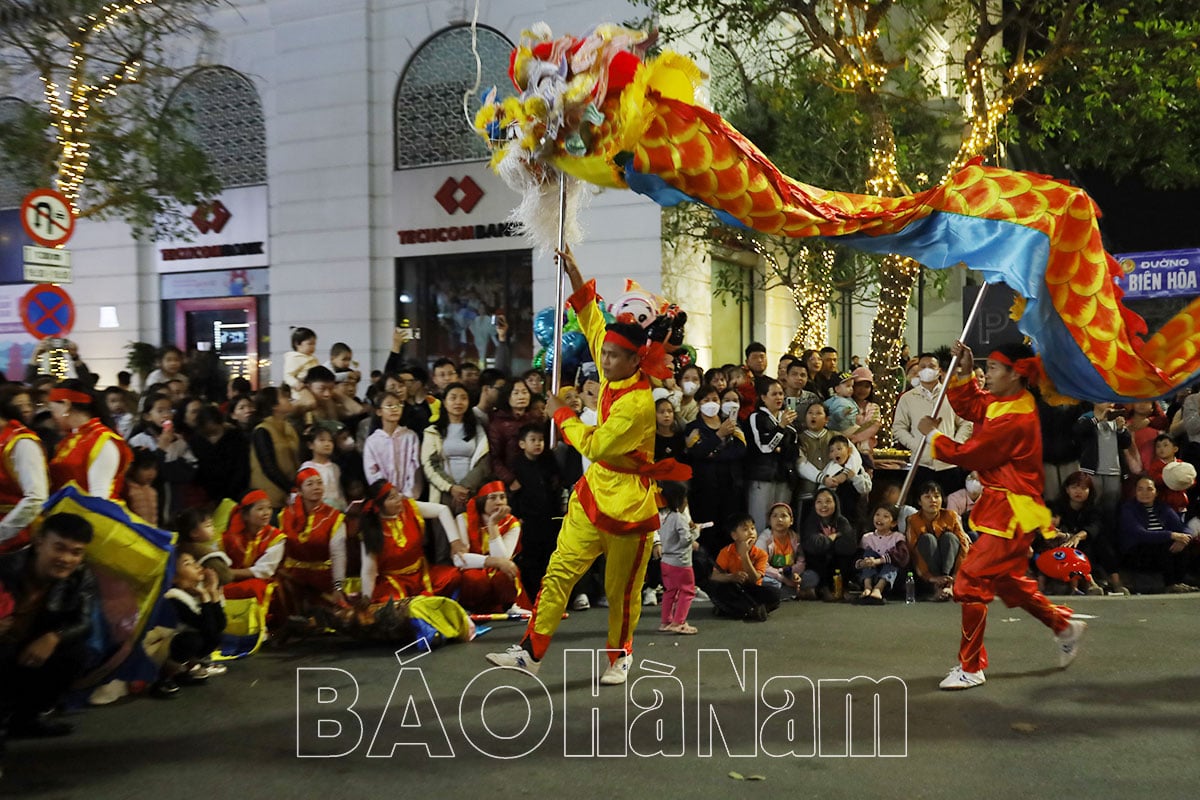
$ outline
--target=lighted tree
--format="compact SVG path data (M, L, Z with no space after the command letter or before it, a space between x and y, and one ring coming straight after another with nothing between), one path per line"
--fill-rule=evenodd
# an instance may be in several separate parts
M1020 133L1013 112L1019 105L1036 147L1052 140L1068 143L1075 162L1104 164L1107 153L1120 153L1120 167L1153 175L1161 184L1170 179L1195 181L1200 167L1193 136L1178 137L1181 127L1194 134L1196 123L1171 119L1196 110L1196 48L1200 35L1194 4L1186 0L1142 0L1137 3L1070 0L792 0L658 0L670 44L701 40L707 52L733 52L749 84L783 97L802 83L808 94L847 98L854 113L833 100L818 106L816 114L836 109L837 140L814 141L809 154L855 142L851 155L861 161L861 180L827 187L894 197L936 184L977 156L998 164L1004 160L1003 145ZM878 311L873 324L870 361L883 386L891 385L918 265L907 259L891 257L877 261ZM802 119L814 110L805 103L782 101L777 106L779 138L763 147L793 177L814 183L801 141L787 131L814 129ZM938 164L928 164L927 127L900 124L923 116L957 126ZM1160 125L1164 133L1143 137L1132 134L1123 117ZM1162 168L1159 153L1191 163Z
M33 186L51 181L73 203L80 217L125 219L138 232L174 232L181 205L192 205L212 197L220 188L202 152L187 139L189 109L165 103L188 64L177 57L186 47L211 34L203 15L222 0L126 0L120 3L97 0L63 0L17 16L13 23L0 28L0 67L13 85L30 76L41 83L41 103L29 103L22 113L0 125L0 147L7 165Z

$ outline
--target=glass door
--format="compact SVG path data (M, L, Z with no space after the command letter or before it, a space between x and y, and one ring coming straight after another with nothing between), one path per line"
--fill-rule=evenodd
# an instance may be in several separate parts
M175 303L175 341L179 347L214 353L228 372L229 377L245 377L257 389L259 368L257 299L252 297L180 300Z

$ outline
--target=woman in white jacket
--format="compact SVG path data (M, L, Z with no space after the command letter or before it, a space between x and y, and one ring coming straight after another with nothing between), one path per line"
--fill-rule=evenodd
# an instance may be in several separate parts
M430 489L429 502L447 504L455 515L465 511L467 502L483 486L491 471L488 436L471 411L468 389L460 383L453 383L446 387L439 418L424 430L420 455L422 467Z

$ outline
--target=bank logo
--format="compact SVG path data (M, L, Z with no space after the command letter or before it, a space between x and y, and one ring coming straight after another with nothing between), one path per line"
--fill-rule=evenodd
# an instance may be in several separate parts
M451 758L464 746L493 759L512 760L561 746L562 757L645 757L900 758L908 756L908 688L902 679L894 676L811 679L801 675L760 676L757 651L700 650L696 656L694 680L678 674L675 665L642 659L626 684L610 693L597 682L609 662L607 650L565 650L561 664L563 681L559 702L538 676L505 667L486 668L439 702L422 667L415 663L423 656L417 646L396 652L400 667L377 721L373 703L361 698L359 681L343 668L301 667L296 672L296 753L299 758L387 757L415 752L428 758ZM539 675L545 677L551 662L544 662ZM711 689L723 686L719 700ZM557 743L550 735L557 729L561 738Z
M223 204L220 200L216 200L211 203L198 205L191 216L193 223L201 234L220 233L233 215Z
M471 212L484 195L484 191L475 183L471 177L467 176L460 181L453 178L447 178L434 196L437 201L449 215L460 209L466 214Z

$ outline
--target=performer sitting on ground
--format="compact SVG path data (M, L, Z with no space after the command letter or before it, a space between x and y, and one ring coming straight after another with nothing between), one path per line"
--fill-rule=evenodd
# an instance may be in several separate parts
M315 468L308 467L300 470L296 477L299 494L285 509L281 517L281 527L286 537L283 565L278 577L279 589L277 595L288 615L305 615L312 607L332 606L337 599L344 601L342 589L346 574L346 531L343 514L324 502L324 480Z
M132 451L122 438L106 425L102 406L85 388L79 380L69 379L54 387L49 394L49 402L54 418L65 437L59 444L49 465L50 487L52 493L73 480L85 493L114 500L120 499L124 483L124 477L132 456Z
M652 549L654 532L660 526L655 479L685 479L691 472L671 459L653 463L656 422L649 375L662 374L666 359L661 346L648 344L646 331L636 323L619 321L606 325L597 304L594 280L585 283L569 249L558 253L574 291L570 301L600 367L601 387L596 426L588 426L552 393L546 409L552 414L566 440L591 462L583 478L577 483L531 619L521 642L507 651L486 656L491 663L536 672L559 625L573 586L601 554L606 555L605 588L609 606L607 647L611 664L599 681L609 685L625 683L632 660L632 637L640 616L644 576Z
M232 582L224 587L225 596L230 599L256 597L261 603L266 597L267 586L275 575L284 556L285 536L280 530L270 524L272 510L270 498L263 490L255 489L246 494L231 515L228 526L222 535L222 548L229 557Z
M503 482L493 481L483 486L474 498L468 501L467 510L457 517L457 527L447 531L452 557L461 574L460 604L469 611L483 613L506 611L516 612L533 605L523 590L518 568L513 559L519 549L522 532L520 521L512 515Z
M371 603L384 603L422 594L449 597L458 589L460 578L458 568L446 565L429 565L425 557L425 520L436 519L445 530L453 530L454 520L447 506L403 498L393 485L385 480L377 480L368 490L369 502L361 520L362 552L362 599Z
M921 418L918 429L929 438L931 457L978 473L984 490L972 513L972 525L980 536L963 561L954 584L954 598L962 607L962 634L958 664L940 684L941 689L966 689L984 684L987 656L983 641L988 603L998 594L1008 607L1020 606L1053 630L1061 668L1067 667L1076 656L1087 624L1071 618L1071 609L1051 604L1027 575L1029 549L1036 532L1052 537L1051 514L1041 501L1044 480L1040 423L1035 402L1026 385L1038 375L1039 365L1030 347L1018 344L1004 345L989 356L987 374L988 391L981 390L973 376L974 362L971 349L957 341L951 352L960 358L958 369L946 394L957 415L976 424L972 436L964 444L936 431L937 421L930 417Z

